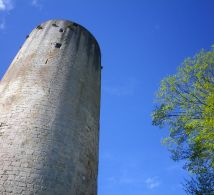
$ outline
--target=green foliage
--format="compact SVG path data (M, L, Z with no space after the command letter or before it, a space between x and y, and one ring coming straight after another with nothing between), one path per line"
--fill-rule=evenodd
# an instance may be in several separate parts
M213 195L214 183L214 172L212 170L210 171L207 170L205 173L198 174L194 177L193 177L189 180L186 181L185 185L185 189L186 193L192 195L192 194L199 195Z
M169 137L165 138L163 142L167 145L172 154L172 158L175 160L185 160L186 162L185 168L199 177L195 178L201 178L200 175L203 174L203 179L207 171L214 173L214 104L214 47L212 50L207 52L203 50L196 55L195 57L186 59L178 70L177 74L165 78L161 81L161 85L156 97L157 105L152 114L153 124L161 127L165 126L169 128Z

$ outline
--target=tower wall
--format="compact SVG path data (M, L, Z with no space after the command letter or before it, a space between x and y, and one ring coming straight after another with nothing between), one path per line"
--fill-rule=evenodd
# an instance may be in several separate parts
M84 28L72 22L60 20L51 20L40 25L33 30L16 56L0 83L0 194L21 195L28 195L32 194L41 195L97 195L98 142L98 138L100 101L100 52L98 44L92 35Z

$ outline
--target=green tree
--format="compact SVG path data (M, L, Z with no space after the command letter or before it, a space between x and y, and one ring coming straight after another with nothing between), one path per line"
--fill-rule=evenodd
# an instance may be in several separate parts
M185 160L185 164L184 168L190 172L192 176L191 180L186 182L186 191L191 194L214 194L214 47L209 51L202 50L192 58L187 58L178 70L176 74L165 78L161 81L161 85L157 93L157 97L156 98L157 104L152 114L153 124L154 125L162 127L167 127L169 130L169 136L162 141L168 146L168 147L172 155L172 159L176 161L181 160ZM213 193L207 193L211 191Z
M214 178L213 171L211 170L209 171L205 171L207 172L197 174L189 180L186 180L186 182L184 186L187 193L188 194L205 195L213 195L214 183Z

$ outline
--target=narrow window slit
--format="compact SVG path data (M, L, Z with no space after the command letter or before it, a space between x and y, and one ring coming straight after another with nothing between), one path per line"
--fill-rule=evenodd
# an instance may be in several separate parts
M46 65L48 61L48 58L45 62Z

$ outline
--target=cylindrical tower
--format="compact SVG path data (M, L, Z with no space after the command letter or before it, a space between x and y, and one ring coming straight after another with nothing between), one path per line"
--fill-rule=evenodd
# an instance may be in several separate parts
M100 50L97 42L90 32L78 24L69 21L59 20L50 20L38 26L33 30L16 56L0 83L0 194L23 195L97 195L97 189L98 145L99 127L100 95L100 77L101 73L100 58Z

